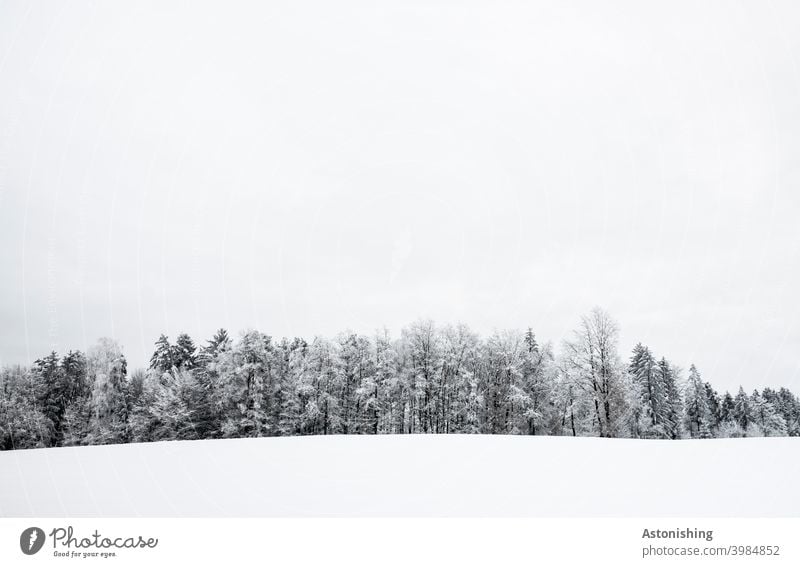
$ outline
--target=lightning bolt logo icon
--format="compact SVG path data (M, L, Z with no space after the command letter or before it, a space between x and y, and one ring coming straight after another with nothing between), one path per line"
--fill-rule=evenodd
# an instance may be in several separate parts
M27 555L32 555L41 550L45 542L45 533L41 528L35 527L30 527L23 531L20 537L20 548L23 553Z

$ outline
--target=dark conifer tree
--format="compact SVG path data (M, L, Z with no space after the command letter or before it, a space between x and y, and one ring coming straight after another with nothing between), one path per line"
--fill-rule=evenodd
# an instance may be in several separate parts
M709 425L713 435L715 437L720 425L721 400L719 395L709 382L704 383L707 401Z
M666 438L672 439L676 439L680 438L682 429L681 425L683 412L683 401L677 383L676 371L664 357L658 363L658 370L659 380L664 390L665 400L665 406L662 417L662 430Z
M176 368L188 370L194 369L197 365L197 350L193 341L188 334L183 333L177 336L176 343L172 349L172 363Z
M161 334L155 344L155 350L150 360L150 369L156 370L162 372L167 372L175 366L174 356L175 352L166 335Z
M730 393L726 391L723 397L720 405L719 414L720 422L722 423L735 421L735 405L734 400Z
M752 422L752 410L750 400L741 385L734 401L734 419L741 429L744 434L746 435Z

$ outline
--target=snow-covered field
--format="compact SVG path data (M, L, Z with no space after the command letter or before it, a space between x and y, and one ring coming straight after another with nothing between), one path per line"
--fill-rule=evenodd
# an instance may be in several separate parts
M679 442L509 436L346 436L215 440L0 452L0 516L578 516L800 516L800 438L727 439Z

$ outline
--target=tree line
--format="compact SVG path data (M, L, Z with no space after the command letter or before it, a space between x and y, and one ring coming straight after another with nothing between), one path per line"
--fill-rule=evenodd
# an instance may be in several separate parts
M407 326L395 340L384 330L371 337L347 332L333 338L278 340L253 329L234 339L221 329L199 349L187 334L180 334L174 343L162 335L156 342L149 368L129 373L121 346L111 339L102 339L86 352L51 353L29 367L5 367L0 373L0 450L168 440L300 435L460 433L619 437L663 439L800 435L800 400L787 388L718 393L693 364L687 372L640 343L625 361L618 352L618 326L607 313L597 308L581 319L580 324L556 352L551 343L540 344L533 331L498 331L483 339L463 324L440 326L426 320Z

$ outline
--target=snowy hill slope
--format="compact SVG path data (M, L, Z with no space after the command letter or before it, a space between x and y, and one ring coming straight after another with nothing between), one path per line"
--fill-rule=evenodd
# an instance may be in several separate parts
M0 453L0 515L7 516L618 516L800 516L800 438L770 438L669 441L508 436L346 436L217 440L15 451Z

